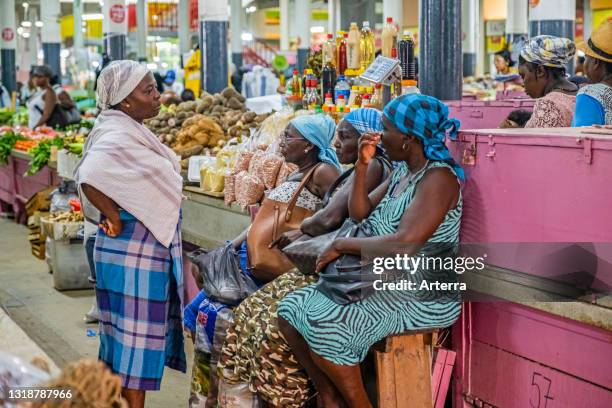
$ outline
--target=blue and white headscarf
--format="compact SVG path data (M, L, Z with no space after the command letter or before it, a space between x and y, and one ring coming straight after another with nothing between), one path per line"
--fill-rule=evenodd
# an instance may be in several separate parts
M448 119L448 106L434 97L420 94L412 94L399 97L390 102L384 109L384 116L395 125L402 133L417 137L423 144L425 156L430 160L443 161L451 165L457 175L461 180L465 180L465 175L463 169L453 159L444 142L447 134L450 139L455 139L461 123L456 119Z
M382 119L382 115L379 110L372 108L358 108L360 109L351 110L348 114L344 116L343 121L347 121L349 123L357 130L360 135L370 132L383 132Z
M328 116L321 114L315 115L306 115L300 116L290 121L291 125L296 128L301 135L310 142L319 148L319 153L318 157L321 161L335 166L341 168L335 151L331 146L332 141L335 133L335 122Z

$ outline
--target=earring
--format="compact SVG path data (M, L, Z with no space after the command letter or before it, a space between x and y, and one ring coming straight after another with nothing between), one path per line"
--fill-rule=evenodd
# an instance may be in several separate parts
M126 103L126 107L129 108L132 106L128 103Z
M309 149L305 149L304 152L304 154L308 154L309 153Z
M406 151L407 150L406 146L407 144L405 141L402 146L402 150Z

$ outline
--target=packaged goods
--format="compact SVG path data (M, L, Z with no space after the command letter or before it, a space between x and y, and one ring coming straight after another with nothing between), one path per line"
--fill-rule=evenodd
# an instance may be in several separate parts
M244 208L245 208L249 205L258 203L263 196L265 189L263 182L255 174L247 174L236 180L236 202Z

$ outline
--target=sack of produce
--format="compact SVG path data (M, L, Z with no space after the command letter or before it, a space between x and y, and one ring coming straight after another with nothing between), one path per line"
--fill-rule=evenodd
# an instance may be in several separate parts
M257 167L256 171L256 175L262 180L266 189L270 189L274 188L276 184L276 180L280 169L284 162L283 158L275 154L266 154L261 161L261 165Z
M262 181L255 175L248 173L239 178L237 175L236 182L236 200L238 204L245 208L249 205L258 203L264 195L265 187Z
M252 157L253 157L254 153L250 151L240 151L237 156L235 164L232 173L236 174L242 171L248 171L250 162Z
M224 199L225 205L229 205L236 200L235 189L235 185L236 175L230 171L226 171L225 176Z

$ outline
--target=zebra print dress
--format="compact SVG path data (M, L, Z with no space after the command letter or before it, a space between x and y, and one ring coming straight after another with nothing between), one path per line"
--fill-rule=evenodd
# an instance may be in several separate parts
M457 291L438 292L430 290L378 290L364 300L343 306L336 304L316 289L314 284L287 295L279 304L278 315L284 318L300 332L314 352L335 364L354 365L363 361L370 347L387 336L414 330L448 327L456 321L461 309L460 298ZM393 195L396 186L408 172L407 164L403 163L394 170L387 193L365 222L369 224L375 236L391 234L397 230L402 216L411 203L418 183L429 170L445 166L453 171L451 166L443 162L431 161L408 185L403 192ZM451 244L455 249L458 243L462 210L462 198L460 194L457 206L449 211L436 231L424 247ZM414 281L433 280L448 282L457 281L457 275L452 271L427 270L422 267L414 275L404 274L402 278ZM420 254L427 256L425 248Z

